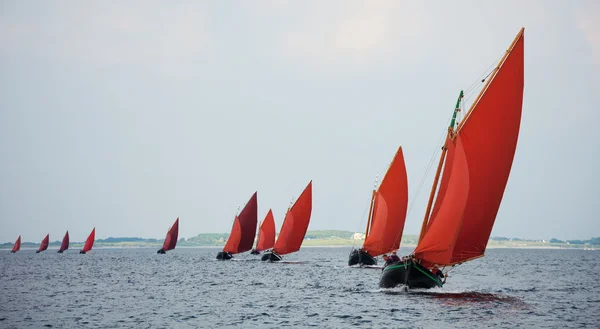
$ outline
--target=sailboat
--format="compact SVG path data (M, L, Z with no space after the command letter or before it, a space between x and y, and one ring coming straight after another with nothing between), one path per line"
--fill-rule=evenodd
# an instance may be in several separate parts
M63 239L60 247L57 253L62 253L66 250L68 249L69 245L69 236L68 231L67 231Z
M38 253L42 252L46 250L47 250L49 243L49 235L48 233L42 241L37 251L35 252Z
M232 258L234 254L245 252L251 250L254 240L258 219L257 191L255 192L239 214L239 215L235 217L231 233L222 251L218 253L216 258L219 260L228 260Z
M162 247L162 248L157 251L157 254L166 254L166 250L167 251L174 249L175 249L177 243L178 235L178 224L179 218L177 218L173 225L170 227L168 231Z
M387 171L378 188L373 190L365 235L365 240L361 248L352 250L349 257L348 265L376 265L377 261L375 257L398 249L402 235L407 212L408 198L408 187L406 169L402 149L403 148L399 147Z
M276 231L273 214L271 208L260 226L259 231L256 248L251 251L251 254L256 255L260 254L260 252L269 249L273 247L275 243Z
M83 249L80 250L80 254L85 254L91 250L93 246L95 239L95 229L94 227L87 239L83 248Z
M19 236L15 243L14 244L13 249L12 247L11 253L15 253L20 250L21 242L21 235L19 235Z
M304 239L310 220L312 208L312 181L310 181L295 203L287 210L284 221L282 225L280 233L272 250L264 252L261 261L278 261L282 260L282 256L299 250Z
M458 125L455 119L461 107L463 91L459 96L447 134L432 188L417 246L413 253L400 262L384 267L379 284L381 288L388 288L403 285L409 288L422 288L441 287L446 278L445 268L483 257L507 183L516 149L522 109L524 78L524 29L521 29L497 66L493 71L462 121ZM441 184L437 186L441 174Z

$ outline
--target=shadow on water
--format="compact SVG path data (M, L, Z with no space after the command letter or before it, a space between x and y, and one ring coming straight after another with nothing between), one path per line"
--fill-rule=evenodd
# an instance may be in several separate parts
M455 306L478 304L476 305L498 305L500 304L518 308L527 308L528 306L521 298L514 296L510 296L499 293L485 293L468 291L460 292L446 292L438 291L414 290L410 290L403 287L391 289L382 289L381 292L391 295L403 295L409 297L416 297L428 299L448 305Z

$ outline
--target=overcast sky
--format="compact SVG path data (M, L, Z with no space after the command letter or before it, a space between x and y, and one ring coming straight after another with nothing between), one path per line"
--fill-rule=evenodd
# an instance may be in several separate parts
M472 85L501 57L521 27L525 27L525 87L521 130L513 167L492 235L531 238L585 239L600 235L598 203L600 119L600 3L593 1L543 1L465 2L431 1L247 1L243 2L87 1L2 1L0 9L0 241L14 241L20 233L25 241L40 241L47 232L53 241L61 239L67 229L73 241L83 241L95 225L98 239L113 236L162 237L178 215L181 236L190 237L202 232L229 232L235 212L257 189L260 220L272 207L278 231L289 203L313 179L313 215L309 229L340 229L363 232L375 175L384 173L399 144L404 148L412 205L404 233L418 234L433 176L430 172L419 195L415 193L445 129L459 91Z

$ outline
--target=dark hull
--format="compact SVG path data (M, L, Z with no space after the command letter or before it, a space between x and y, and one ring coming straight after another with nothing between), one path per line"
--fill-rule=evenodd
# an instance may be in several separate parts
M11 251L11 253L16 253L16 251Z
M65 251L58 250L57 253L63 253Z
M40 253L40 251L36 251L36 253Z
M232 254L231 254L227 252L222 251L218 253L216 257L217 260L228 260L232 258L233 258Z
M281 261L282 259L282 257L276 253L271 251L264 253L261 258L261 261L268 261L272 262Z
M86 252L82 250L78 253L81 254L86 254Z
M376 265L377 263L377 259L365 252L361 249L353 249L349 255L348 266L358 265L363 266L367 266Z
M427 289L435 287L442 287L443 284L441 280L429 270L417 263L410 261L405 262L399 262L388 265L383 269L379 284L380 288L393 288L397 286L403 285L409 288L422 288Z
M161 248L161 250L160 248L157 252L157 254L166 254L166 251L165 250Z
M255 250L254 248L251 252L252 255L259 255L260 253L260 252Z

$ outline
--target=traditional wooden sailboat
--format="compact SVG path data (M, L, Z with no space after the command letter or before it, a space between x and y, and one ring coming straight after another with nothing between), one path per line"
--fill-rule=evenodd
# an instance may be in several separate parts
M63 239L60 247L57 253L62 253L66 250L68 249L69 245L69 236L68 231L67 231Z
M37 251L35 252L38 253L42 252L46 250L47 250L49 243L49 235L48 233L42 241Z
M15 253L20 250L21 242L21 235L19 235L18 239L17 239L12 248L11 253Z
M222 251L218 253L216 258L219 260L228 260L232 258L234 254L245 252L251 250L254 243L254 238L256 230L258 218L257 192L255 192L234 221L231 233Z
M427 207L417 247L414 252L402 262L387 266L382 273L380 287L387 288L402 285L412 288L429 288L442 285L445 280L443 271L435 268L454 266L483 256L506 186L515 153L519 131L522 108L524 79L524 30L522 28L459 125L455 126L455 118L461 106L463 95L461 91L448 131ZM442 178L438 191L437 184L441 172ZM436 190L438 195L433 203Z
M375 257L398 249L402 235L407 212L408 198L408 188L407 177L402 148L399 147L387 171L378 188L373 190L365 235L365 240L361 248L352 250L349 257L348 265L376 265L377 261Z
M89 236L88 237L84 246L83 249L80 250L80 254L85 254L91 250L93 246L95 239L95 228L93 228L93 229Z
M280 233L272 250L265 252L261 258L262 261L280 261L283 255L291 253L299 250L304 239L310 220L312 208L312 182L311 180L295 203L287 210L284 221L282 225Z
M178 224L179 218L177 218L173 225L170 227L168 231L162 247L162 248L157 251L157 254L166 254L166 250L167 251L174 249L175 249L177 243L178 235Z
M274 221L274 217L271 208L260 226L259 231L256 248L251 251L251 254L256 255L265 250L271 249L275 245L276 230Z

